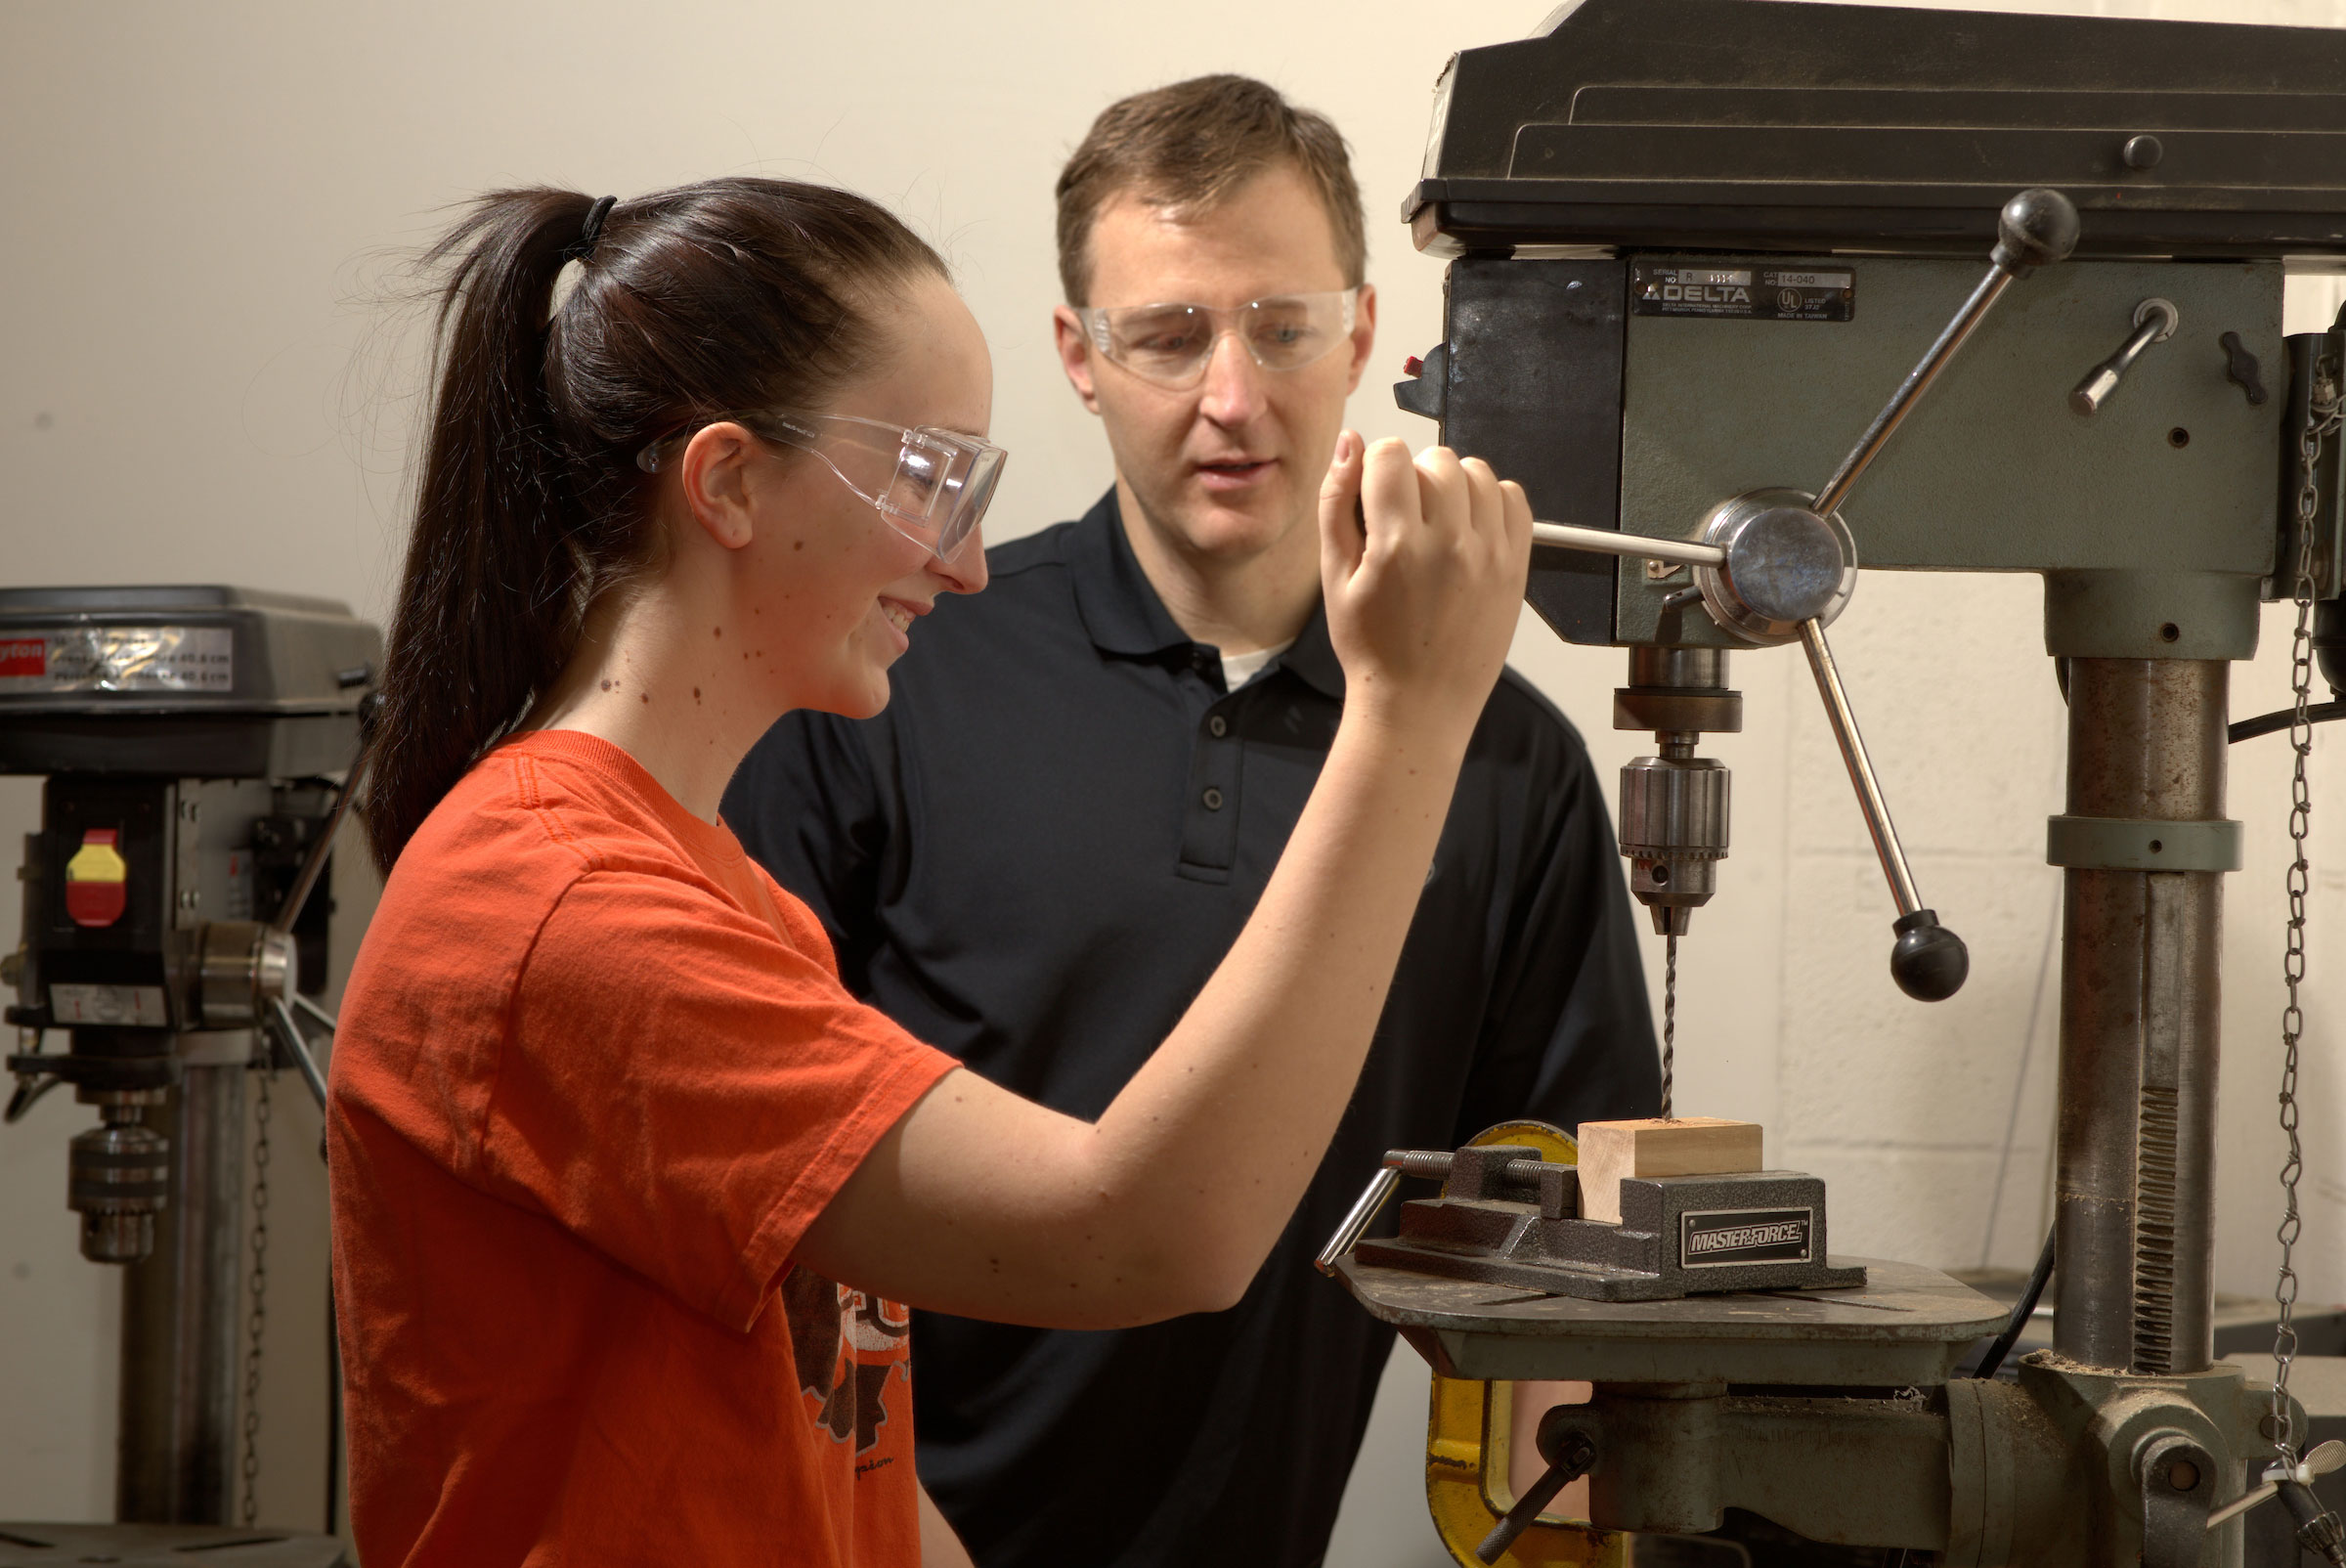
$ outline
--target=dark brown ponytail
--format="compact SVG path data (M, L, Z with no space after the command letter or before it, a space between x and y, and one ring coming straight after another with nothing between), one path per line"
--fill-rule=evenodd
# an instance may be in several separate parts
M936 253L879 206L846 192L784 181L734 177L664 192L612 206L589 246L581 242L593 198L543 187L488 195L425 257L448 272L437 313L436 394L370 748L366 818L375 860L386 873L423 819L479 757L512 727L569 661L587 605L656 560L651 480L632 461L642 445L697 419L777 403L818 407L876 359L882 338L873 319L912 277L945 271ZM552 311L556 279L570 259L584 260L577 287Z

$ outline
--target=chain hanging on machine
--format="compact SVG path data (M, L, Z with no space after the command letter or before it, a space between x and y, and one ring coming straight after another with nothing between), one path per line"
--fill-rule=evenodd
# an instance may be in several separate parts
M260 1415L259 1399L266 1309L271 1104L272 1070L264 1070L254 1075L257 1091L251 1197L249 1298L243 1372L240 1470L242 1489L239 1521L247 1529L257 1526Z
M2278 1310L2271 1419L2274 1440L2285 1463L2295 1463L2296 1452L2287 1383L2299 1341L2291 1320L2299 1286L2291 1256L2303 1229L2296 1191L2303 1164L2296 1092L2303 1019L2298 992L2305 974L2304 932L2311 872L2307 852L2311 805L2308 772L2313 731L2309 713L2314 668L2312 618L2316 592L2315 543L2320 501L2317 471L2323 440L2340 425L2339 391L2333 366L2317 366L2310 417L2300 440L2301 484L2297 499L2297 544L2293 582L2296 618L2292 646L2293 704L2290 737L2293 761L2289 832L2294 854L2286 875L2287 911L2282 971L2288 998L2281 1019L2283 1061L2278 1115L2287 1146L2280 1177L2285 1208L2277 1234L2281 1249L2275 1295Z
M1666 962L1661 1070L1660 1118L1667 1120L1673 1118L1674 1035L1677 952L1677 936L1671 934L1666 936Z

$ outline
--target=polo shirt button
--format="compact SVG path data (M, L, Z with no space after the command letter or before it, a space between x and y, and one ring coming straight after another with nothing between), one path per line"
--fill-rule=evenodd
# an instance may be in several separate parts
M1210 787L1203 791L1201 799L1203 806L1210 811L1217 811L1222 808L1224 802L1223 793L1217 788Z
M1229 727L1227 719L1224 716L1218 714L1211 717L1208 721L1208 727L1210 734L1217 738L1226 737Z

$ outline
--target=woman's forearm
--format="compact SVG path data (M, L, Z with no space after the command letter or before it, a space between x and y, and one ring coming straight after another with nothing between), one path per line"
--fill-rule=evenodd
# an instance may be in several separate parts
M1446 734L1390 722L1355 708L1340 727L1319 783L1250 921L1171 1035L1099 1119L1092 1157L1141 1236L1169 1240L1168 1267L1181 1270L1209 1300L1235 1299L1255 1272L1308 1184L1346 1107L1385 999L1451 801L1472 716ZM1180 1180L1151 1179L1177 1170Z
M1243 1292L1317 1167L1358 1077L1449 806L1464 737L1387 723L1358 709L1340 726L1318 784L1247 926L1173 1031L1094 1124L1048 1111L964 1070L943 1079L870 1154L800 1246L801 1258L843 1282L934 1310L1059 1327L1116 1327L1230 1305Z

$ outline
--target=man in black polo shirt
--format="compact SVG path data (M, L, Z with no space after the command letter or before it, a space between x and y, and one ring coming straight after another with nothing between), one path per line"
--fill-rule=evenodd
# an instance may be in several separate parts
M1096 1116L1164 1037L1242 927L1292 829L1333 735L1345 684L1319 608L1316 493L1374 335L1360 200L1337 131L1259 82L1222 75L1126 99L1104 113L1060 179L1061 351L1070 383L1107 427L1116 484L1083 519L994 548L984 595L939 601L874 720L792 714L752 752L723 801L748 849L826 921L847 985L984 1075L1070 1114ZM1643 979L1602 792L1578 735L1529 685L1509 672L1482 716L1360 1086L1306 1199L1239 1306L1129 1331L1049 1331L915 1314L917 1461L929 1490L983 1568L1171 1568L1238 1562L1302 1568L1320 1562L1393 1337L1310 1263L1388 1147L1450 1147L1501 1120L1530 1115L1564 1124L1654 1113L1660 1085Z

